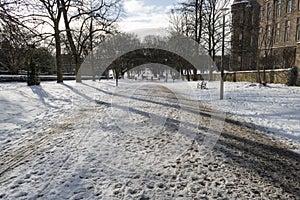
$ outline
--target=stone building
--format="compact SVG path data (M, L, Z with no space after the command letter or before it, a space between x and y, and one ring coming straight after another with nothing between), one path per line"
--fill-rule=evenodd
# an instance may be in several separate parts
M257 64L258 50L258 42L259 26L258 28L259 20L259 10L260 6L257 2L253 1L243 0L235 0L232 5L231 9L232 15L232 31L231 38L232 36L232 41L231 56L232 54L231 63L231 69L235 71L241 71L253 69L256 69Z
M270 69L289 68L296 67L298 70L298 79L297 84L300 84L300 11L300 0L235 0L232 5L232 24L233 28L232 39L232 70Z

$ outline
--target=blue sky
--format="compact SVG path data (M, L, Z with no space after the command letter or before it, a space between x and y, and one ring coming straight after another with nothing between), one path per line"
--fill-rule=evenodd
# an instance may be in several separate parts
M166 6L174 4L176 1L177 0L144 0L143 2L147 5L157 5Z
M152 29L156 29L167 28L169 19L168 14L171 8L175 5L178 0L124 0L124 6L125 16L120 20L119 25L122 31L130 32L134 32L139 30Z

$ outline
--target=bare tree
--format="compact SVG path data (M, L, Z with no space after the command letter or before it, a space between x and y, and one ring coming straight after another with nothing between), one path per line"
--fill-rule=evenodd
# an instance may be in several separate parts
M265 71L268 66L273 66L274 63L272 58L273 52L272 53L273 37L273 32L271 26L266 26L265 30L264 31L260 33L259 44L260 49L259 62L257 70L258 72L258 78L257 82L261 83L265 85L266 85L266 73ZM261 80L260 67L261 65L263 69L263 76Z
M215 1L205 1L204 4L203 9L204 14L203 25L203 31L205 36L203 37L204 41L205 42L201 43L207 50L209 55L211 56L214 61L216 56L218 52L220 52L222 40L222 26L223 24L222 19L223 13L222 8L224 8L228 7L230 1L226 0L222 1L221 0L217 0ZM225 27L228 27L229 22L225 22ZM229 31L226 31L225 38L229 33Z
M82 1L60 0L64 21L66 34L68 41L69 46L73 56L76 66L75 72L76 74L76 82L81 82L80 68L83 56L87 55L88 51L92 46L91 41L96 33L108 34L115 33L115 29L114 24L119 17L121 10L120 0L102 1ZM91 20L97 21L97 26L93 26ZM90 40L90 48L88 48L88 43Z
M5 63L12 73L18 73L18 70L27 65L26 60L26 55L27 50L33 42L34 35L35 37L36 32L25 25L21 19L18 14L19 9L20 1L12 0L7 0L5 1L0 1L0 26L1 48L1 63L3 64Z
M265 70L271 66L272 69L274 67L275 61L273 53L273 47L272 49L275 39L275 19L276 13L274 8L269 6L267 7L266 18L266 23L261 26L263 27L260 27L259 34L259 47L260 51L258 60L259 60L257 71L258 71L258 82L264 84L262 85L266 85L267 82L266 77L266 72ZM264 67L263 68L263 76L261 81L260 66Z
M42 32L40 33L43 40L45 40L50 37L52 39L54 39L55 48L56 68L57 78L57 82L59 83L63 82L62 64L61 55L61 31L59 25L61 20L62 14L61 5L59 0L35 0L31 2L31 7L29 17L30 15L33 19L33 23L37 23L36 22L38 18L40 26L46 27L50 27L54 31L52 32L47 32L49 31Z
M13 24L17 24L18 22L18 21L15 16L13 16L11 12L16 9L15 5L17 4L17 1L13 0L14 1L0 1L0 23L1 27L6 26L6 27Z
M296 49L295 47L284 47L278 45L277 43L280 42L280 34L283 33L283 38L285 42L291 40L291 31L292 21L285 21L285 27L283 32L280 31L280 22L276 21L277 14L276 10L272 4L267 4L266 12L261 13L263 19L261 23L259 34L259 45L258 47L260 51L258 55L258 82L266 85L267 82L266 77L266 69L283 68L293 68L295 63ZM262 67L263 72L262 77L260 71Z
M177 32L177 34L182 34L186 36L191 38L200 44L204 46L208 53L214 61L217 54L221 50L222 36L222 18L223 14L221 9L227 7L230 1L228 0L223 1L219 0L212 1L210 0L187 0L180 3L172 13L170 17L171 28L171 33ZM227 29L229 29L228 22L226 22ZM227 30L225 36L227 37L229 33ZM196 69L194 69L193 74L197 73ZM194 80L196 80L196 76L194 76ZM190 73L189 71L186 72Z
M168 30L171 35L175 35L179 34L180 35L184 35L186 32L186 26L187 22L185 21L186 17L182 14L178 12L174 9L172 9L169 17L169 21L170 25L168 29Z
M33 43L36 47L39 43L43 42L49 38L54 39L55 47L56 51L57 82L63 82L61 60L61 48L60 35L59 24L61 16L60 3L58 0L29 0L25 1L21 0L16 1L12 0L7 0L5 5L9 6L9 10L11 14L9 18L7 16L3 19L10 19L19 27L26 30L25 41L26 39L27 46L32 46ZM14 33L10 33L10 35L16 34L16 30L13 30Z
M201 39L202 35L203 17L203 11L202 7L204 2L204 0L188 0L178 4L175 8L171 10L170 20L170 32L174 34L181 34L192 38L199 43Z
M121 33L116 35L107 37L103 43L97 49L96 53L96 57L97 63L102 63L97 70L101 72L101 73L109 70L113 70L115 75L116 81L116 86L118 86L118 81L119 77L124 75L125 72L129 70L132 66L129 65L129 61L133 62L138 57L129 57L123 54L129 53L127 51L139 49L141 47L139 38L135 34L125 33ZM112 63L110 62L115 61Z

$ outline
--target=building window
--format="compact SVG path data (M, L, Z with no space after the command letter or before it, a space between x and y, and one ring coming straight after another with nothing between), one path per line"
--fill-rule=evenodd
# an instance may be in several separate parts
M273 4L269 3L267 5L267 19L268 21L271 17L272 19L272 5Z
M252 69L252 56L249 56L249 69Z
M242 25L244 22L244 13L240 13L239 21Z
M242 41L243 38L243 34L241 32L239 35L239 41Z
M272 26L268 25L266 27L267 32L266 35L267 42L269 43L271 39L271 27Z
M277 0L276 5L276 16L281 16L281 0ZM300 0L297 0L299 1L300 1Z
M300 41L300 18L297 18L297 29L296 38L297 36L296 40L299 41Z
M290 21L286 21L285 26L285 41L284 39L285 43L287 41L289 41L290 33Z
M287 4L286 11L287 13L291 13L292 9L292 0L287 0Z
M259 31L258 40L260 46L262 42L262 40L263 28L261 27L260 26Z
M238 66L241 70L241 66L242 62L241 64L242 60L241 56L238 56Z
M260 7L260 20L263 20L264 15L264 11L263 7Z
M281 42L280 41L280 23L277 23L276 25L275 38L275 43Z
M298 0L298 10L300 10L300 0Z

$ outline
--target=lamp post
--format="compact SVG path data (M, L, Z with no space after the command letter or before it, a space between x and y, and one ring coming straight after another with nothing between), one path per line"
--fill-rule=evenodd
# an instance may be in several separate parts
M165 82L169 81L168 80L168 73L166 69L165 71ZM168 59L166 57L165 62L166 63L167 63Z
M220 90L220 100L223 100L224 96L224 54L225 38L225 12L229 9L227 8L222 8L221 10L223 13L223 17L222 34L222 48L221 65L221 73Z

